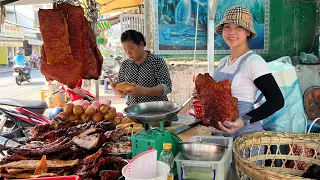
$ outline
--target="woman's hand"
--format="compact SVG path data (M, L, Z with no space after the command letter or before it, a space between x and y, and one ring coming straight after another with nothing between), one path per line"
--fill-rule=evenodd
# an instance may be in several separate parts
M123 98L125 97L126 93L122 91L117 89L116 87L118 83L119 82L115 82L110 78L112 77L108 76L109 82L112 88L117 95Z
M109 75L108 78L110 84L113 89L115 89L118 83L113 81L111 77Z
M237 132L245 126L243 125L245 125L243 120L242 119L238 117L236 121L232 122L230 121L226 121L222 124L221 122L218 122L219 126L221 130L228 133L233 134Z
M137 97L144 96L147 94L148 88L138 85L134 84L135 86L136 87L131 90L127 92L127 96L128 95L133 98Z

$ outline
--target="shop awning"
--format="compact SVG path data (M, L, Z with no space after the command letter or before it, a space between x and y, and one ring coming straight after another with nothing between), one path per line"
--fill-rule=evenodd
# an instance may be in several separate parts
M28 44L33 45L39 45L39 46L43 44L43 41L34 39L26 39L28 42Z
M145 0L97 0L102 6L102 8L100 12L102 14L116 12L127 10L133 8L134 8L141 5L144 1Z
M54 1L50 0L0 0L0 5L8 5L12 6L23 5L29 5L42 4L51 3Z
M102 8L100 12L100 14L111 13L115 12L119 12L134 8L141 5L144 1L145 0L97 0L102 6ZM17 5L26 5L41 4L52 3L52 0L0 0L0 5L12 5L10 6Z

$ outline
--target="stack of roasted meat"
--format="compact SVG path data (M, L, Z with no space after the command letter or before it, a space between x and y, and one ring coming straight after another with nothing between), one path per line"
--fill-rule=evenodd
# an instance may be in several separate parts
M125 131L124 129L115 129L115 125L111 122L104 121L98 123L90 122L73 126L67 126L63 128L52 130L47 130L51 128L45 125L36 132L37 136L30 138L28 142L8 150L8 154L1 162L1 172L0 176L11 178L24 178L50 176L66 175L77 174L83 179L102 179L106 177L110 180L117 179L121 176L121 169L125 164L122 158L109 156L121 152L127 152L129 146L131 147L130 142L123 143L118 141L123 135ZM127 149L119 150L119 146ZM36 169L45 169L40 171Z
M92 29L89 21L85 18L83 9L79 6L75 6L64 3L57 5L56 9L39 10L39 16L40 30L43 38L44 44L42 48L41 67L41 71L47 80L56 80L66 85L70 88L74 88L76 86L79 79L98 79L101 73L103 58L98 48L97 47L96 38Z
M197 75L195 82L197 94L202 106L204 119L203 120L203 124L207 126L212 126L220 130L218 123L219 121L222 123L225 121L235 121L238 116L238 106L237 104L238 100L232 96L231 87L231 82L228 80L221 81L217 83L207 72L205 75L201 74Z

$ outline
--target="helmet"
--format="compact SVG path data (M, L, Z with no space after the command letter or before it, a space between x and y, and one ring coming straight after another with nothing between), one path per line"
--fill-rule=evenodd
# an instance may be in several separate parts
M16 53L19 55L22 55L22 50L20 50Z
M57 116L58 116L59 113L64 111L63 110L61 107L56 107L52 109L49 114L49 118L50 120Z

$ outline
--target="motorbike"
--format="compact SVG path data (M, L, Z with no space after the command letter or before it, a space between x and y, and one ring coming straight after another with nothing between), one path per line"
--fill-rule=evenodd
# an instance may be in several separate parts
M16 146L23 143L27 141L30 136L29 132L29 128L39 124L45 124L51 121L43 115L47 107L46 102L39 100L35 100L25 101L7 98L0 98L0 153L3 154L3 151Z
M12 58L9 57L8 59L8 63L9 67L12 67L14 63Z
M39 100L27 100L29 101L4 98L0 98L0 154L3 154L3 152L10 148L15 147L26 142L30 137L29 129L34 126L44 124L50 123L50 119L44 116L44 114L47 109L47 105L45 101ZM94 95L87 91L78 87L74 89L70 89L65 86L63 86L54 93L62 92L66 92L68 97L71 102L82 99L87 100L91 102L94 101Z
M29 73L28 72L28 67L30 67L26 65L24 66L14 66L13 69L13 77L15 77L15 80L17 85L21 85L24 81L30 82L31 81L31 77Z
M105 63L103 64L101 77L100 78L101 81L100 84L104 85L104 79L108 79L106 78L110 77L114 80L116 79L120 70L120 68L123 62L122 57L118 56L115 58L113 58L113 62ZM108 81L107 83L109 83Z
M38 57L39 58L31 59L30 61L30 65L31 63L30 67L33 69L40 69L40 58Z

